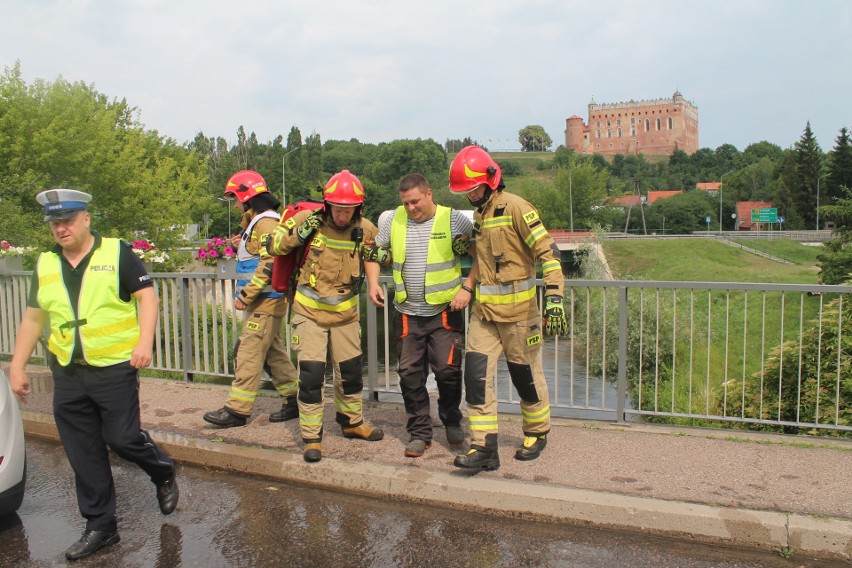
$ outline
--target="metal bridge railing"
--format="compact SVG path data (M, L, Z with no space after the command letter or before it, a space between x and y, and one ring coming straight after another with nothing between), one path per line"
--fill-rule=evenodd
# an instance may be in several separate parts
M540 347L554 415L615 421L636 420L675 423L730 423L851 432L852 428L852 286L675 282L566 280L565 299L570 331L566 338L547 338ZM152 369L169 373L188 381L231 376L233 366L232 350L242 326L243 313L233 309L234 281L200 273L152 273L160 301ZM396 345L391 328L391 310L375 308L362 293L361 310L367 393L371 396L398 395ZM0 276L0 355L9 356L13 350L16 331L26 304L30 272L13 272ZM504 358L500 357L496 387L502 411L520 412ZM392 279L381 277L390 304ZM33 356L44 359L44 350L40 345Z

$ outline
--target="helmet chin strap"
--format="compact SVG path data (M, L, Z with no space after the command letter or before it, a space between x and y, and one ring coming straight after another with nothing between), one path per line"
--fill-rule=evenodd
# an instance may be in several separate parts
M489 187L486 187L482 197L475 201L471 201L471 204L475 207L480 207L486 203L489 199L494 190Z

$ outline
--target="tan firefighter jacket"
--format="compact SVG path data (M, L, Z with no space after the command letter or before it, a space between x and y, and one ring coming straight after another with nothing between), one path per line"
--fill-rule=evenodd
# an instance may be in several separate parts
M306 258L298 276L293 305L294 311L311 319L321 326L328 327L351 322L358 317L358 288L362 279L362 269L360 245L365 241L374 241L378 231L375 224L361 217L348 228L341 231L334 227L330 220L324 222L314 234L309 244ZM289 219L280 223L274 234L272 252L285 255L300 246L296 230L313 211L303 209ZM359 226L364 232L359 242L353 241L353 230Z
M545 285L544 295L563 295L563 276L558 248L542 223L537 210L523 198L505 191L494 193L482 207L476 210L474 217L474 235L479 269L475 303L472 312L478 317L497 322L516 322L527 318L531 307L536 306L536 260L541 261L543 278Z

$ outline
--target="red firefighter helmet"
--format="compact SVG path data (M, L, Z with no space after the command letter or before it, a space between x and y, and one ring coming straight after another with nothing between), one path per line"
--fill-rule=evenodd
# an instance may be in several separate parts
M232 175L226 184L224 192L225 196L233 195L240 203L245 203L252 198L261 193L268 192L265 180L260 174L252 170L242 170Z
M451 163L449 177L449 189L456 193L465 193L470 191L482 184L487 184L493 191L499 188L502 177L500 167L485 150L478 146L472 145L464 148L457 154Z
M365 191L359 179L353 174L347 170L343 170L330 178L323 190L323 200L328 204L345 207L355 207L363 204L365 197Z

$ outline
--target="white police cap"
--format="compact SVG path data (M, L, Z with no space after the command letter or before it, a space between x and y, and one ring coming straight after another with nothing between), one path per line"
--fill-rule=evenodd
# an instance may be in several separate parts
M44 206L44 221L61 220L72 218L78 213L87 209L88 205L92 198L90 194L80 191L69 189L53 189L40 192L36 197L37 201Z

